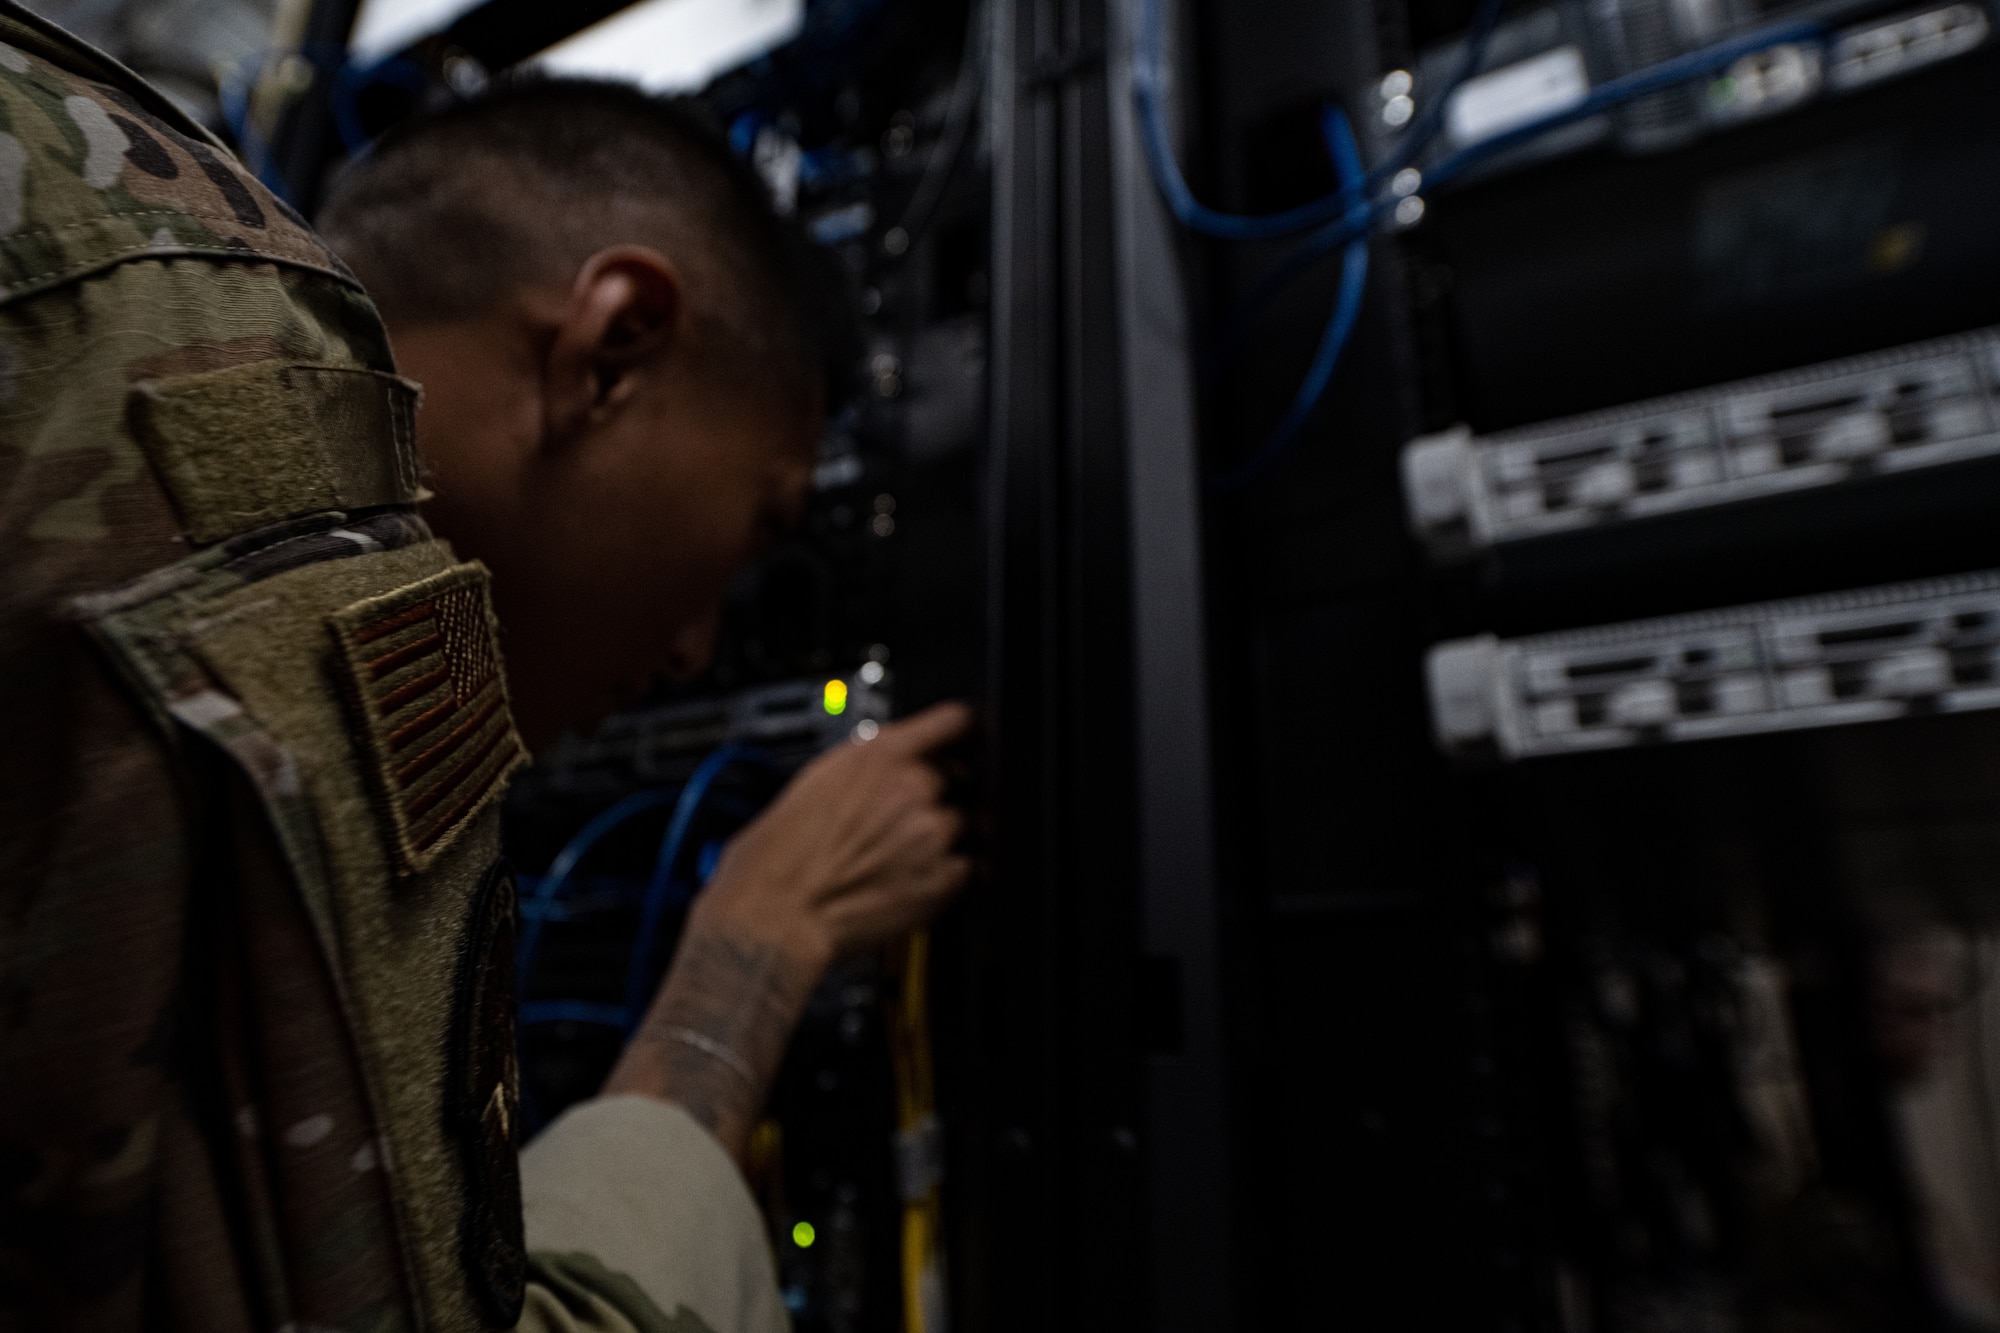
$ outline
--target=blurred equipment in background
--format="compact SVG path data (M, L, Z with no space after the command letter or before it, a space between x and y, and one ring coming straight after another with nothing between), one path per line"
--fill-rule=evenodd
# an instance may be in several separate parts
M1345 6L1201 7L1143 6L1137 100L1162 201L1186 230L1215 239L1182 269L1216 314L1204 439L1220 489L1209 505L1218 734L1240 737L1220 766L1220 919L1234 930L1233 1120L1240 1128L1250 1240L1295 1255L1274 1281L1237 1268L1244 1325L1649 1330L2000 1328L2000 1031L1992 1026L1989 957L2000 932L2000 773L1993 764L2000 371L1990 332L2000 317L2000 57L1989 5L1849 0L1730 4L1370 0ZM1195 119L1181 139L1202 188L1188 188L1164 119L1168 88ZM1328 122L1338 118L1363 140L1361 189ZM1305 406L1313 410L1276 455L1267 425Z
M248 80L255 81L269 51L288 51L298 44L297 23L308 7L265 0L39 0L28 7L128 65L211 129L225 129L224 98L241 98Z

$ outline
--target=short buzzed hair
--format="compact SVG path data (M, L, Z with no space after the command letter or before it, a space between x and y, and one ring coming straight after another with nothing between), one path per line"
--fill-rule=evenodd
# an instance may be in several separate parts
M786 365L802 383L819 382L831 407L850 393L859 348L847 286L831 255L811 243L793 220L777 215L762 179L730 147L703 105L691 98L654 96L618 82L532 76L500 81L486 93L420 115L392 131L338 175L319 219L320 229L359 275L390 323L435 324L476 316L512 289L533 283L567 283L590 254L620 243L654 244L682 270L694 313L740 361Z

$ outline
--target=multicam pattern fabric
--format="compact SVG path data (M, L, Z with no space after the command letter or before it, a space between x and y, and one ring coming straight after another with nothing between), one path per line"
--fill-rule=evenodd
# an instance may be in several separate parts
M367 737L377 795L395 831L398 858L405 873L424 870L478 812L502 793L506 778L526 760L525 752L511 721L483 568L463 565L389 595L374 598L339 611L330 620L342 647L342 670Z
M0 1328L399 1329L416 1327L416 1297L401 1240L400 1204L382 1168L381 1131L318 902L298 882L295 844L312 835L296 766L189 660L173 679L136 682L111 672L76 623L113 608L74 597L122 586L125 602L186 608L304 562L382 551L427 535L408 510L349 525L337 513L222 541L191 557L181 522L126 423L127 390L138 382L278 359L390 374L394 368L374 310L311 235L168 104L137 82L97 87L85 75L118 80L116 68L8 5L0 9L0 438L0 755Z
M350 527L337 515L253 533L104 592L71 599L64 610L96 628L141 694L236 761L173 765L129 706L106 698L84 756L96 766L135 775L112 791L117 810L72 801L52 814L49 863L9 866L7 979L17 1007L0 1043L8 1093L0 1099L0 1149L14 1164L34 1163L29 1185L0 1201L0 1312L34 1313L38 1326L148 1327L163 1299L186 1326L242 1331L291 1323L383 1331L414 1327L412 1293L400 1254L397 1202L380 1164L381 1132L341 994L341 966L296 872L316 864L315 827L295 759L180 647L179 627L210 600L309 564L398 548L428 537L413 515L391 512ZM136 823L157 850L135 862L119 845ZM100 697L101 670L85 670L74 682L85 698ZM181 825L188 781L202 813L196 829ZM85 921L101 932L94 945L75 938ZM97 1160L113 1144L115 1171Z
M236 259L252 256L313 269L352 283L354 278L294 211L248 176L211 139L144 92L81 76L62 52L17 31L0 48L0 300L19 299L109 265L144 256L207 255Z

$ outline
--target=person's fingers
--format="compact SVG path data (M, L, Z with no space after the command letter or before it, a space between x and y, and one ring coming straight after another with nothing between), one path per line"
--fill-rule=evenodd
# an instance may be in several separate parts
M924 812L924 830L927 844L938 854L948 851L958 840L963 831L963 815L953 807L933 806Z
M888 892L919 899L949 895L958 889L969 872L970 860L963 855L950 850L951 829L942 825L930 825L924 834L929 846L923 855L910 858L901 865L896 874L884 877L879 886Z
M923 874L897 881L893 886L878 886L849 895L830 908L828 917L841 954L876 944L927 923L964 887L971 874L971 861L963 856L947 856L930 863Z
M970 707L960 702L944 702L932 706L908 718L884 725L869 748L878 748L891 754L923 755L959 739L969 731L974 716Z
M906 869L915 869L949 851L962 832L962 816L954 808L932 804L907 809L891 829L885 830L882 852L888 864L898 864Z
M970 880L973 864L971 857L953 852L937 859L933 866L931 875L926 886L930 894L941 899L947 899L962 890Z
M910 759L897 761L864 789L857 788L850 794L865 804L865 810L898 816L904 811L936 804L943 793L943 778L921 760Z
M925 922L970 879L970 861L954 852L967 824L963 813L943 802L949 781L928 759L929 752L965 732L974 716L965 706L948 703L884 728L873 743L830 751L800 773L772 805L733 841L707 897L723 892L733 912L766 928L795 917L814 923L814 931L842 952L880 941Z
M916 762L906 766L908 793L913 804L929 806L939 802L946 790L946 779L930 763Z

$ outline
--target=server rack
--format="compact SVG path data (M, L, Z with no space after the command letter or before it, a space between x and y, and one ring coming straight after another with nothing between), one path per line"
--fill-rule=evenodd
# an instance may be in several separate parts
M1992 1198L1991 1043L1983 967L1993 920L1989 722L1975 711L1978 610L1957 606L1927 639L1922 598L1975 590L1994 559L1985 383L1966 359L1964 430L1923 415L1921 385L1872 400L1869 377L1981 339L1994 309L1988 145L1995 129L1990 15L1849 6L1693 9L1609 4L1504 8L1473 79L1527 77L1528 117L1578 107L1579 118L1499 154L1376 232L1361 317L1318 416L1266 481L1207 502L1223 919L1242 921L1225 966L1233 1122L1274 1126L1248 1159L1234 1315L1246 1325L1544 1328L1982 1327L1981 1293L1949 1231L1988 1206L1939 1201L1940 1178ZM1397 3L1194 8L1199 55L1176 71L1201 111L1184 151L1204 199L1267 214L1334 188L1313 124L1321 105L1341 106L1381 162L1477 38L1479 6ZM1285 409L1335 296L1332 261L1296 280L1203 399L1203 447L1216 471L1249 454ZM1208 330L1221 329L1282 251L1205 242L1185 266ZM1586 105L1595 90L1747 33L1763 45L1613 107ZM1861 87L1839 70L1928 14L1937 60ZM1702 665L1748 651L1775 664L1768 708ZM1767 450L1761 482L1753 453L1706 474L1703 449ZM1435 176L1456 149L1448 127L1415 164ZM1923 447L1971 442L1926 476ZM1657 637L1746 634L1740 648ZM1740 117L1746 89L1776 98Z
M1231 317L1284 263L1283 245L1201 241L1175 227L1144 148L1142 0L999 0L980 9L979 256L979 467L950 512L979 528L982 559L932 581L984 620L949 636L979 664L925 675L924 652L895 658L901 697L969 691L987 714L978 803L991 873L940 927L939 1040L953 1321L964 1327L1449 1327L1553 1330L1978 1327L1978 1308L1941 1273L1937 1179L1992 1171L1992 1132L1918 1096L1947 1045L1968 1106L1995 1091L1967 1033L1989 1005L1995 800L1985 621L2000 480L1989 329L1999 324L1994 18L1980 5L1507 5L1467 78L1496 80L1411 165L1444 176L1452 153L1542 114L1574 117L1463 169L1454 188L1385 186L1357 317L1322 400L1275 467L1235 477L1285 415L1336 303L1343 255L1301 267L1247 327ZM1339 184L1318 124L1327 105L1345 111L1373 168L1445 97L1489 10L1449 0L1167 6L1165 110L1197 195L1244 213L1297 208ZM493 0L410 54L444 85L466 59L497 69L560 36L546 11ZM1752 644L1753 667L1701 657L1718 633ZM881 376L913 370L910 342L888 339Z

